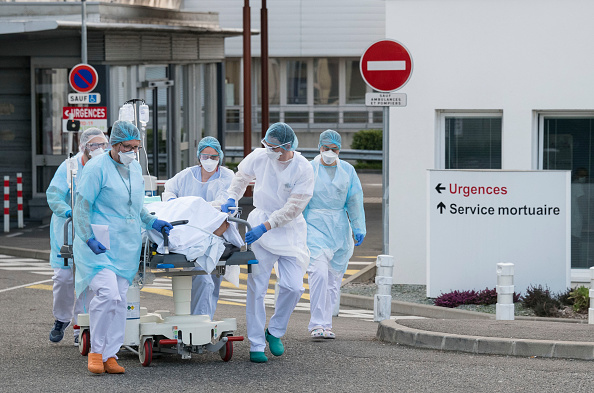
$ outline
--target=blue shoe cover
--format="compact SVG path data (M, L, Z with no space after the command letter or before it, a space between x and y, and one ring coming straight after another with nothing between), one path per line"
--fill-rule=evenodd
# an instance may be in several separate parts
M268 329L266 329L265 333L265 337L269 344L269 346L271 353L275 356L281 356L284 352L284 347L281 341L281 339L274 336L269 333Z
M265 354L264 352L250 352L250 360L251 362L260 363L264 363L268 361L268 359Z

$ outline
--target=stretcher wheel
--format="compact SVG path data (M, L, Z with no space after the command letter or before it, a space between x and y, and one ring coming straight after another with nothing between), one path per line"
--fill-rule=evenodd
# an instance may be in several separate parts
M221 357L224 362L228 362L232 358L233 352L233 342L231 341L227 341L223 347L219 350L219 353Z
M149 366L152 360L153 352L153 341L152 339L149 339L145 340L144 344L140 346L139 351L139 359L142 365L142 366L146 367Z
M90 334L89 330L83 330L79 338L79 348L81 355L86 356L87 356L90 350Z

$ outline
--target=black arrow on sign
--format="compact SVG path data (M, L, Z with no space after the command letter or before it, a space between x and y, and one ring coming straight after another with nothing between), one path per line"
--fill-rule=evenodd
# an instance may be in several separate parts
M441 186L441 183L440 183L436 186L435 190L436 189L438 193L441 193L441 190L445 190L446 188Z
M446 208L446 205L442 202L440 202L437 206L437 207L440 211L440 214L442 214L444 209Z

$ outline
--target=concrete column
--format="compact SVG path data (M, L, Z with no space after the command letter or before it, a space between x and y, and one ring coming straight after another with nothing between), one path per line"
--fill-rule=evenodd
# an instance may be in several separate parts
M374 297L374 321L378 322L390 318L391 314L391 299L392 301L391 291L393 280L393 269L394 265L393 256L387 255L379 255L376 261L376 274L375 281L377 285L377 293Z
M497 292L496 317L496 320L514 320L514 305L513 300L514 286L513 282L514 270L514 263L497 263L497 284L496 288Z

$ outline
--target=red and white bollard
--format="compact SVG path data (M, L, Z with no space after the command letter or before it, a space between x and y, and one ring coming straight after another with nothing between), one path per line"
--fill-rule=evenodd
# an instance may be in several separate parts
M22 186L23 188L22 181L22 173L17 173L17 200L18 228L24 228L23 211L23 195Z
M4 176L4 232L9 232L10 228L9 203L9 176Z

